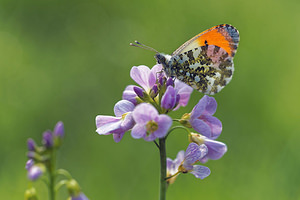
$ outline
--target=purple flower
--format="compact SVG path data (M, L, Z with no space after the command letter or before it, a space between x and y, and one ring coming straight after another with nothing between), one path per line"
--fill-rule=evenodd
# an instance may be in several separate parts
M130 74L131 78L138 84L148 93L149 93L151 88L153 87L156 82L157 73L161 71L162 67L161 65L156 65L150 70L147 66L141 65L142 66L135 67L135 66L131 68Z
M197 105L195 106L189 116L190 117L189 122L192 128L203 135L211 139L216 139L221 134L222 130L222 124L220 120L213 116L212 115L216 112L217 104L216 100L212 97L206 95L202 98L201 98Z
M162 97L161 102L161 107L167 110L169 110L173 109L176 104L178 101L177 99L178 97L174 88L172 87L174 86L169 86L166 91Z
M90 200L84 195L85 194L81 192L78 196L71 196L71 200Z
M177 95L179 95L180 96L179 101L177 105L173 110L177 110L178 108L182 106L182 107L186 106L189 100L191 94L193 90L194 89L183 82L178 80L177 78L175 81L175 88Z
M167 133L172 124L172 119L168 116L164 114L159 115L158 111L151 105L146 103L141 103L143 104L140 104L134 109L133 114L133 119L134 119L136 123L132 130L131 134L133 138L140 139L138 138L143 138L147 141L152 141L156 139L156 138L160 138L164 137Z
M116 117L111 116L99 115L96 118L96 124L97 128L96 132L101 135L106 135L113 134L113 137L115 142L119 142L122 138L125 132L129 130L133 127L134 123L132 116L132 110L133 112L135 105L131 102L126 100L122 100L118 102L117 102L114 108L114 112L116 116Z
M53 147L53 143L54 144L52 132L49 130L47 132L46 130L43 134L43 138L42 142L43 144L46 148L50 148Z
M35 151L36 147L36 144L34 140L30 138L27 140L27 147L29 151Z
M59 121L56 125L53 132L54 136L57 137L63 138L64 136L64 126L63 122Z
M223 143L218 141L213 140L199 134L193 133L191 133L190 137L190 141L195 143L199 145L204 144L206 145L208 149L208 153L203 157L200 160L200 162L204 163L208 161L208 159L215 160L219 159L227 152L227 148L226 144Z
M137 99L138 97L135 91L134 92L134 87L138 87L133 85L128 85L123 92L122 98L123 100L127 100L131 102L135 105L137 105Z
M194 165L195 163L204 157L207 153L207 147L204 145L198 145L195 143L190 143L184 155L184 159L181 164L178 168L178 171L182 173L189 173L193 174L196 178L204 179L206 177L210 174L210 170L207 167L199 165Z
M40 164L27 163L30 161L27 161L26 166L28 172L27 175L28 179L32 181L36 180L44 173L45 169L44 165ZM30 167L28 166L31 165Z
M25 168L27 170L34 165L34 160L33 159L29 159L26 163Z
M170 184L174 183L175 180L179 173L178 174L178 169L184 159L184 153L186 152L182 151L179 151L176 158L173 160L169 158L167 158L167 177L173 177L168 179L167 178L167 182Z

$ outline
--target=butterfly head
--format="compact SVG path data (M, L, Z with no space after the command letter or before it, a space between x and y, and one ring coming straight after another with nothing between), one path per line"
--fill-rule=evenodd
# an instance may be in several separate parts
M155 55L155 59L156 59L158 64L162 64L164 71L168 77L171 77L172 76L171 69L169 65L169 62L171 58L171 56L163 53L158 53Z

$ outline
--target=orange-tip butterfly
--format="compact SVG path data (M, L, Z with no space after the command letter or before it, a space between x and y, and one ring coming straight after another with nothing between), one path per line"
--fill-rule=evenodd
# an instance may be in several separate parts
M197 35L186 42L182 45L170 55L160 53L154 49L136 41L135 44L130 44L131 46L135 46L151 50L156 52L155 58L159 64L162 64L164 71L168 77L175 77L189 85L202 93L212 95L222 90L231 80L234 70L233 58L237 50L239 39L239 33L237 29L230 25L226 24L222 24L213 27Z

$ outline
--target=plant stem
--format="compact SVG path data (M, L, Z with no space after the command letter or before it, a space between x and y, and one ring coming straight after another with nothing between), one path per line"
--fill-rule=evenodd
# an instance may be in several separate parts
M161 167L160 174L160 200L166 200L167 183L165 179L166 177L166 153L165 138L161 138L160 140L159 138L160 155L160 163Z
M55 179L56 175L55 170L56 158L56 154L55 149L52 149L51 156L51 162L50 160L48 171L49 169L49 200L55 200Z

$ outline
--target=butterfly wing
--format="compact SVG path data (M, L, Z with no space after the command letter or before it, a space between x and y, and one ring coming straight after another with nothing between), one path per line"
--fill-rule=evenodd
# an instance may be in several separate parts
M232 26L227 24L223 24L211 28L197 35L182 45L173 53L168 65L172 75L174 75L179 79L202 93L212 95L222 90L231 80L234 70L233 58L236 52L239 41L239 32Z
M214 45L219 47L223 49L227 52L229 56L234 57L235 54L238 46L239 40L239 33L237 29L232 26L228 24L222 24L213 27L197 35L186 42L177 49L177 50L173 52L172 56L178 55L183 53L201 46L210 45Z

